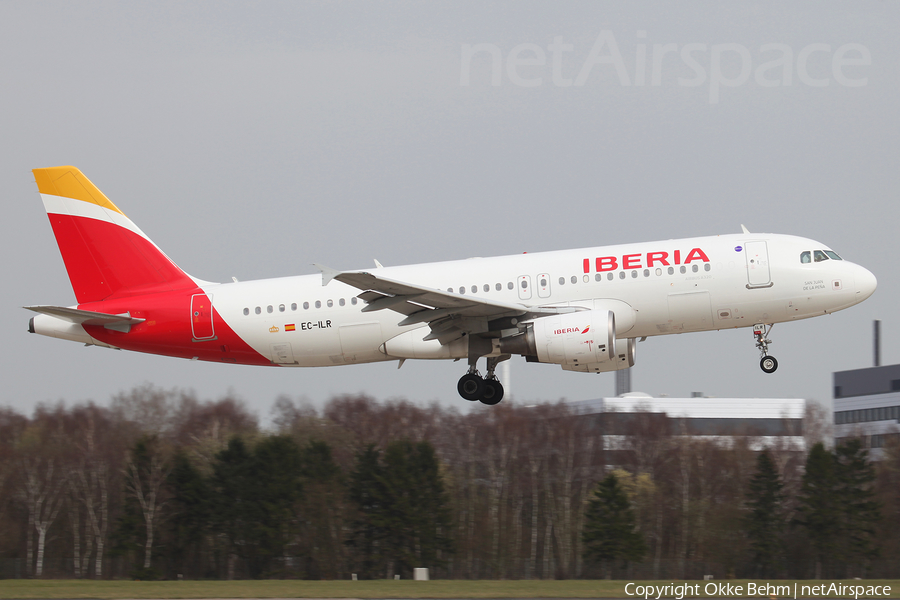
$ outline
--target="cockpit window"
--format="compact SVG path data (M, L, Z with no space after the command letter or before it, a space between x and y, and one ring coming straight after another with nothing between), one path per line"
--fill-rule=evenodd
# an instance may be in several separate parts
M829 250L825 250L826 255L830 257L831 259L836 260L842 260L842 259L838 254L834 252Z
M820 250L816 250L815 252L814 250L814 258L815 262L821 262L829 259L829 257L824 252Z
M811 263L811 252L809 251L803 251L800 256L800 260L802 264L806 264Z

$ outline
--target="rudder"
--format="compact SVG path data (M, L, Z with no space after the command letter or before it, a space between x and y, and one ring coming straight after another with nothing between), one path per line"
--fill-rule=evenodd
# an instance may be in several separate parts
M78 169L70 166L32 170L78 302L82 304L116 297L193 288L197 284L173 262Z

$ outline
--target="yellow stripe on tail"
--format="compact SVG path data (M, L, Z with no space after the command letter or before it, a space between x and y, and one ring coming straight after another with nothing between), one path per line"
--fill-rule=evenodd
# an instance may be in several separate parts
M124 215L80 170L72 166L61 166L49 168L33 169L33 173L40 193L79 200L97 205Z

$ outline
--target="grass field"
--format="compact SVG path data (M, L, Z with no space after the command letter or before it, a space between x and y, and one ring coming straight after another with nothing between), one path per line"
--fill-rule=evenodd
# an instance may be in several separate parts
M566 598L630 598L624 589L628 581L585 580L550 581L505 581L489 580L473 581L437 580L424 582L387 580L363 581L166 581L157 582L58 580L0 580L0 598L86 598L109 599L184 598ZM704 595L704 586L708 583L742 586L742 594L727 597L747 597L748 583L794 586L819 585L831 583L819 581L777 581L720 580L711 582L673 582L677 585L690 583L700 594L688 594L688 597L725 597L719 593ZM891 586L890 596L860 595L860 598L900 598L900 580L839 581L841 585ZM672 581L638 581L635 585L673 585ZM842 596L818 594L818 597L837 598ZM676 597L673 593L662 597ZM769 598L757 594L755 598Z

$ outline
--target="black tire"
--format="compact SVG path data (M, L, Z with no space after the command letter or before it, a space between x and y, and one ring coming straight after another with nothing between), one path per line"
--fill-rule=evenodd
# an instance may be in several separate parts
M764 356L760 361L760 368L766 373L772 373L776 371L778 366L778 361L774 357L770 356Z
M458 391L461 397L469 401L474 401L481 400L484 393L484 380L480 376L473 374L466 374L458 381Z
M484 380L484 392L482 397L480 400L483 404L491 406L498 404L503 399L504 391L502 384L497 380Z

